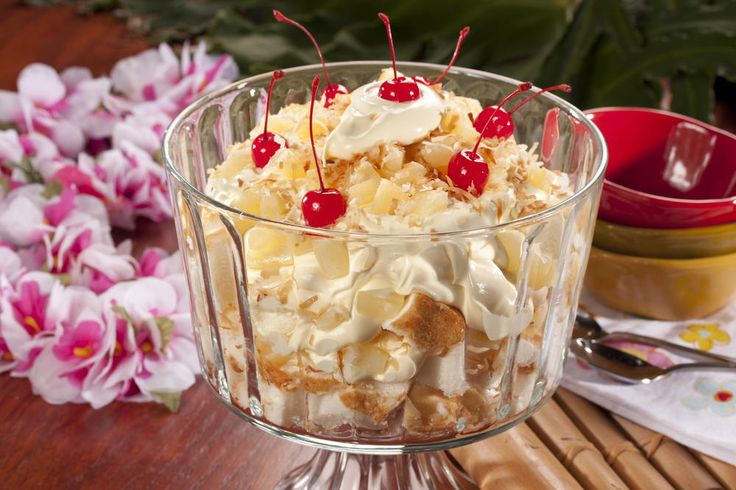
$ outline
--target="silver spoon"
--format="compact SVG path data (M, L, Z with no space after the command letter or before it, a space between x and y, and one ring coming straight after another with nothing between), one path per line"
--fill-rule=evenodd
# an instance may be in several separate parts
M573 330L573 339L581 338L589 340L594 343L599 343L605 340L621 340L641 343L663 348L675 352L677 352L687 357L736 365L736 359L695 349L674 343L658 338L625 332L606 332L596 320L594 316L581 309L577 312L576 321Z
M570 347L577 358L617 379L631 384L640 383L646 384L664 377L676 371L698 369L736 369L736 364L717 362L699 362L678 364L667 368L660 368L642 359L623 351L583 338L577 338L572 340Z

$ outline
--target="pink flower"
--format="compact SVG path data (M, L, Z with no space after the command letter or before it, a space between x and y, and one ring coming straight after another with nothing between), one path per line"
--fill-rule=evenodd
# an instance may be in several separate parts
M71 273L71 283L88 286L95 294L101 294L117 283L123 281L133 279L136 275L137 264L133 258L110 245L97 243L90 246L83 250L78 256L74 267Z
M84 393L85 398L94 406L101 406L116 398L138 401L158 399L164 394L177 394L191 386L198 369L196 354L190 333L189 316L187 312L180 309L181 303L177 289L165 281L157 278L144 278L138 280L123 282L112 287L102 296L102 300L107 306L106 311L114 311L115 339L114 353L104 366L97 366Z
M27 216L33 216L33 220L25 221L19 219L16 228L16 234L23 232L21 236L13 236L16 245L24 247L17 252L28 269L43 269L56 274L67 274L73 269L78 256L88 247L94 244L113 245L104 205L97 198L77 194L68 187L61 194L49 202L39 195L33 197L40 200L27 205ZM5 218L0 210L0 224ZM20 189L27 189L32 186L25 186ZM10 220L11 213L6 221Z
M13 355L10 351L8 346L4 339L0 336L0 373L4 373L13 369L18 365Z
M115 125L112 135L112 146L119 149L125 148L127 144L132 144L144 150L150 154L154 154L160 150L164 132L171 120L170 116L153 108L149 108L135 112L127 116Z
M23 131L41 133L53 140L64 155L74 157L83 149L86 143L85 130L93 135L110 133L112 121L110 119L107 129L96 116L103 99L109 91L110 81L105 79L89 79L77 69L73 72L60 75L48 65L37 63L28 66L21 71L17 82L18 92L0 91L0 121L14 123ZM69 86L65 85L65 77Z
M163 168L151 158L149 154L132 144L123 141L122 148L106 151L99 155L96 161L85 155L79 157L78 168L81 173L90 177L88 182L77 179L84 185L81 189L88 189L103 196L109 213L111 223L122 228L132 229L135 223L135 218L141 216L156 221L161 221L171 216L172 211L165 180L165 174Z
M236 65L230 56L224 55L218 57L207 55L205 43L200 43L192 56L189 44L185 42L180 60L168 45L162 44L156 49L150 49L136 56L120 61L112 70L111 77L114 89L123 94L123 97L110 96L105 104L114 114L124 114L132 112L134 107L153 107L160 111L173 115L203 92L216 89L232 81L238 74Z
M5 286L0 289L0 335L3 339L7 350L15 363L14 374L22 376L26 373L43 347L50 342L57 322L64 310L63 286L51 275L43 272L29 272L22 276L14 287Z
M89 290L76 287L68 287L62 289L59 295L63 300L60 313L55 323L54 335L43 345L28 372L28 376L34 391L41 396L49 403L56 404L71 402L85 402L82 393L89 374L99 362L104 362L113 346L113 333L108 327L102 315L101 303L98 297Z
M158 49L149 49L137 55L126 58L116 63L111 72L112 87L129 101L134 102L154 101L170 90L180 79L180 72L179 61L170 46L166 44L160 44Z
M44 235L54 229L45 220L43 209L45 200L42 196L43 186L36 184L34 185L26 185L10 192L0 199L0 240L19 247L29 246L42 240Z
M163 167L153 159L159 153L163 132L176 112L204 92L224 86L238 74L230 56L209 56L203 43L193 50L186 43L179 58L167 44L120 62L114 69L111 78L94 78L88 69L73 67L58 73L51 67L39 63L27 66L18 76L18 92L0 91L0 123L12 123L18 130L0 130L0 372L10 371L12 376L28 377L35 392L51 403L87 403L98 408L115 400L156 401L168 404L192 384L199 369L191 328L187 285L180 256L157 249L146 250L138 263L130 254L130 242L114 246L110 224L131 228L139 216L159 221L172 216Z
M0 175L5 175L10 178L11 189L21 183L33 182L34 175L28 175L35 170L41 178L48 178L60 164L61 158L55 145L51 140L38 133L20 135L14 130L0 131ZM32 169L23 167L26 161L32 165Z
M1 280L3 279L8 282L9 285L13 285L24 271L22 260L13 247L6 243L0 242L0 292L3 286Z

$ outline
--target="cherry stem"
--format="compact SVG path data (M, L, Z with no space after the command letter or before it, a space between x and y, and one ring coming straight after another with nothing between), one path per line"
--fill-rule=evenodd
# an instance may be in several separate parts
M510 111L509 114L512 114L516 111L522 106L531 100L537 97L543 93L552 91L556 90L560 90L568 93L572 92L572 87L567 84L560 84L545 88L533 94L526 98Z
M320 48L316 40L308 29L301 24L285 15L277 9L273 9L273 15L278 22L286 23L295 26L304 32L312 42L318 54L323 68L324 76L327 85L330 85L326 63Z
M378 16L385 26L390 48L391 55L394 74L394 80L398 79L398 74L397 70L395 50L391 30L390 21L387 15L383 13L378 13Z
M316 150L313 128L313 120L314 106L316 95L320 82L320 76L316 74L313 79L311 89L312 91L311 96L309 120L309 132L313 156L319 179L321 191L324 193L325 189Z
M525 91L529 90L533 85L529 82L523 82L512 92L505 97L496 107L494 111L484 125L477 140L472 152L477 153L480 143L483 138L483 135L488 126L492 121L497 112L512 98L518 94Z
M269 86L267 96L267 100L265 117L264 124L264 129L263 134L267 133L268 119L270 111L270 107L272 91L276 81L284 76L284 72L280 70L277 70L273 72L271 80Z
M461 47L464 40L470 32L470 27L466 26L460 31L455 50L451 59L445 70L433 81L432 80L431 84L437 84L448 74L450 70L454 65L457 57L459 53Z

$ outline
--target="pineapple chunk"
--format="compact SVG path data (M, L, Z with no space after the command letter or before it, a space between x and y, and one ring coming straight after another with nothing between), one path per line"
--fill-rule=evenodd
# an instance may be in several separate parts
M245 242L244 246L247 266L254 269L263 269L275 266L285 266L293 264L293 240L289 233L263 226L254 226L245 236Z
M359 291L356 296L356 308L359 313L368 317L378 322L382 322L396 317L401 311L404 306L405 301L405 297L396 293L390 289L374 289Z
M307 253L313 252L312 239L307 236L295 237L294 248L294 255L297 256L303 255Z
M232 146L225 161L215 169L215 175L228 180L233 179L237 173L247 166L252 166L252 159L250 149L244 144Z
M256 216L260 215L260 205L261 197L258 192L252 189L246 189L237 195L236 199L231 204L232 206L241 210L246 213ZM234 218L234 222L235 226L241 235L243 234L255 224L255 220L247 218Z
M295 123L292 119L281 116L277 114L269 115L269 131L278 134L287 134L293 131Z
M345 243L334 239L324 238L312 239L313 250L321 272L324 277L328 279L336 279L347 275L349 271L349 254Z
M448 144L437 142L426 142L422 144L420 154L424 161L433 168L443 174L446 174L450 159L451 159L454 153L452 146Z
M369 205L373 200L379 185L379 179L370 179L357 184L350 187L348 192L351 200L355 200L356 204L361 208Z
M381 177L371 162L365 159L361 159L357 165L353 169L350 175L350 181L351 185L359 184L367 180L380 180Z
M258 192L252 189L246 189L237 195L236 199L232 201L231 205L241 210L246 213L254 215L260 215L260 207L261 197Z
M402 201L407 199L407 195L403 192L399 186L386 179L381 179L380 183L376 191L373 201L367 210L374 214L388 214L394 209L396 201Z
M425 177L426 173L425 167L419 163L411 161L393 175L393 181L400 184L415 182Z
M384 148L384 154L381 163L381 174L385 177L390 177L400 170L404 164L405 152L403 148L395 145L386 145Z
M447 111L441 118L440 126L444 133L451 133L458 123L459 119L459 114L454 111Z
M545 259L536 253L534 253L531 258L529 278L529 287L533 289L540 289L548 286L552 286L556 278L556 265L555 261Z
M315 117L313 124L313 133L315 138L326 135L328 130L327 125L327 121L319 117ZM304 141L310 141L309 124L309 120L305 118L299 125L296 132L297 136Z
M284 178L294 180L306 177L305 165L306 161L301 154L293 152L289 152L283 159L280 166L280 172Z
M287 210L286 202L277 194L263 194L260 199L260 216L268 219L277 220L285 215Z
M507 262L504 270L509 273L515 276L520 269L522 248L524 239L524 234L515 230L507 230L499 233L497 237L506 252Z
M416 216L424 217L431 216L448 208L449 202L448 196L446 192L441 190L431 190L422 192L414 196L409 214Z
M532 168L527 171L527 180L529 184L541 190L545 191L549 191L552 180L550 174L548 170L542 167L535 167L537 168Z

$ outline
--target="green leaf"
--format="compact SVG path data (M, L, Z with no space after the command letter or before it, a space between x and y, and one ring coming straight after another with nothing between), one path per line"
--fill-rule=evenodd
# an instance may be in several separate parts
M51 199L60 195L63 189L61 182L56 180L52 180L47 184L42 193L42 196L47 199Z
M446 63L455 45L458 30L466 24L473 28L458 61L458 66L467 66L534 81L543 86L564 82L574 85L573 102L583 107L618 105L660 106L662 80L669 80L673 95L672 108L695 117L709 119L713 107L712 84L715 75L736 80L736 0L499 0L461 4L439 0L400 2L384 0L311 0L300 2L253 0L118 0L116 13L121 13L130 23L146 29L154 40L179 41L201 37L209 42L210 47L233 54L244 75L319 61L311 45L300 30L275 22L270 9L277 8L306 25L315 34L328 61L389 59L385 33L375 13L383 10L391 16L398 59ZM84 0L83 5L111 5L115 0ZM25 0L34 4L53 4L56 0Z
M54 274L54 277L62 284L66 286L71 284L71 275L69 274Z
M115 305L111 307L111 310L117 314L120 318L124 320L134 328L136 328L136 324L133 319L130 315L125 308L119 305Z
M670 80L670 89L672 93L672 101L670 109L675 112L687 114L704 121L711 121L713 118L712 109L714 102L714 94L712 88L714 77L713 73L702 71L690 74L683 73L677 75Z
M0 189L4 192L8 192L10 188L10 184L8 179L5 175L0 175Z
M154 399L168 408L170 412L174 413L178 412L180 407L181 401L181 392L152 392L151 394Z
M163 351L167 346L171 339L173 333L174 327L174 323L171 319L164 317L155 317L154 319L155 323L159 330L161 337L161 350Z
M44 180L41 174L36 170L31 161L30 157L25 157L19 162L6 162L10 166L16 168L23 172L28 183L43 183Z

